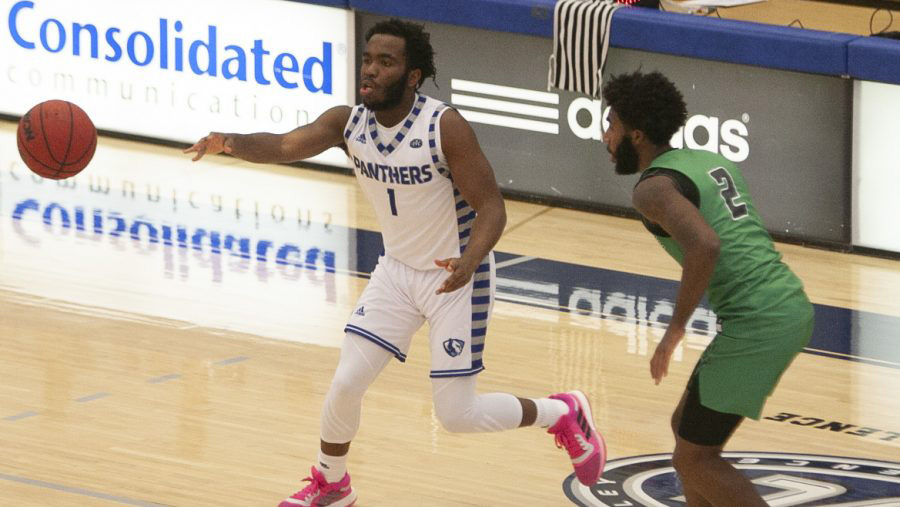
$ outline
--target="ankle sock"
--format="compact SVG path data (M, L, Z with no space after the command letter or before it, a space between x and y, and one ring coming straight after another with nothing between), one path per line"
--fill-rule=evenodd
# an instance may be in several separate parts
M564 401L556 399L547 398L533 399L537 410L536 419L534 425L545 428L553 426L561 417L569 412L569 407Z
M338 482L342 479L346 473L347 456L331 456L319 451L317 468L324 476L329 483Z

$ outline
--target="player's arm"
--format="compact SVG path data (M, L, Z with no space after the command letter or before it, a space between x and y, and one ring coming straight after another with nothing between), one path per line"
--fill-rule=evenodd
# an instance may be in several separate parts
M449 109L442 116L440 121L441 145L456 186L464 198L477 213L466 249L459 259L438 259L435 263L452 273L437 292L450 292L459 288L468 283L478 266L499 240L506 223L506 213L504 201L496 182L493 170L481 149L474 132L466 120L455 109Z
M197 153L192 160L197 161L205 155L224 152L251 162L268 163L291 162L313 157L332 147L339 145L343 140L343 130L349 118L352 109L347 106L337 106L328 110L311 123L283 134L263 133L243 134L212 132L184 151L184 153Z
M705 221L697 208L679 192L675 184L669 177L660 175L647 178L637 185L633 194L633 203L636 209L649 220L661 226L679 246L684 254L682 262L682 274L673 315L665 334L651 361L651 374L657 383L667 374L668 364L675 347L682 339L688 322L707 288L712 277L720 246L718 235Z

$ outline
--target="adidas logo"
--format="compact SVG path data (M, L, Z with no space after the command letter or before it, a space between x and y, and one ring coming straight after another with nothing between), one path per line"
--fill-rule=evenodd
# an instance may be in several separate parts
M585 435L585 437L589 439L591 435L591 429L584 415L583 411L580 408L577 412L576 419L582 431Z
M361 316L365 316L365 313L364 306L360 306L354 313L356 315Z
M354 140L357 142L362 144L366 144L366 138L364 133L362 133Z

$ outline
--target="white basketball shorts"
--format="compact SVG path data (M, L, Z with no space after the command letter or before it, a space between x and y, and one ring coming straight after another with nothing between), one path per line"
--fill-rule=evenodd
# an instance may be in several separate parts
M348 322L344 332L351 332L370 340L394 354L401 362L405 361L414 333L427 321L430 327L431 378L473 375L484 369L482 359L488 322L495 294L495 272L494 257L491 253L485 259L467 285L451 293L434 294L450 273L442 269L416 270L386 255L381 257Z

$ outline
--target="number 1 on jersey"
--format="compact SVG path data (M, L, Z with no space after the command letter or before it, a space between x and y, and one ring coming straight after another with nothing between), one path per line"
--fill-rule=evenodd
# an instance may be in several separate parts
M390 206L392 215L397 216L398 214L396 204L395 190L391 188L388 188L387 191L389 198Z

